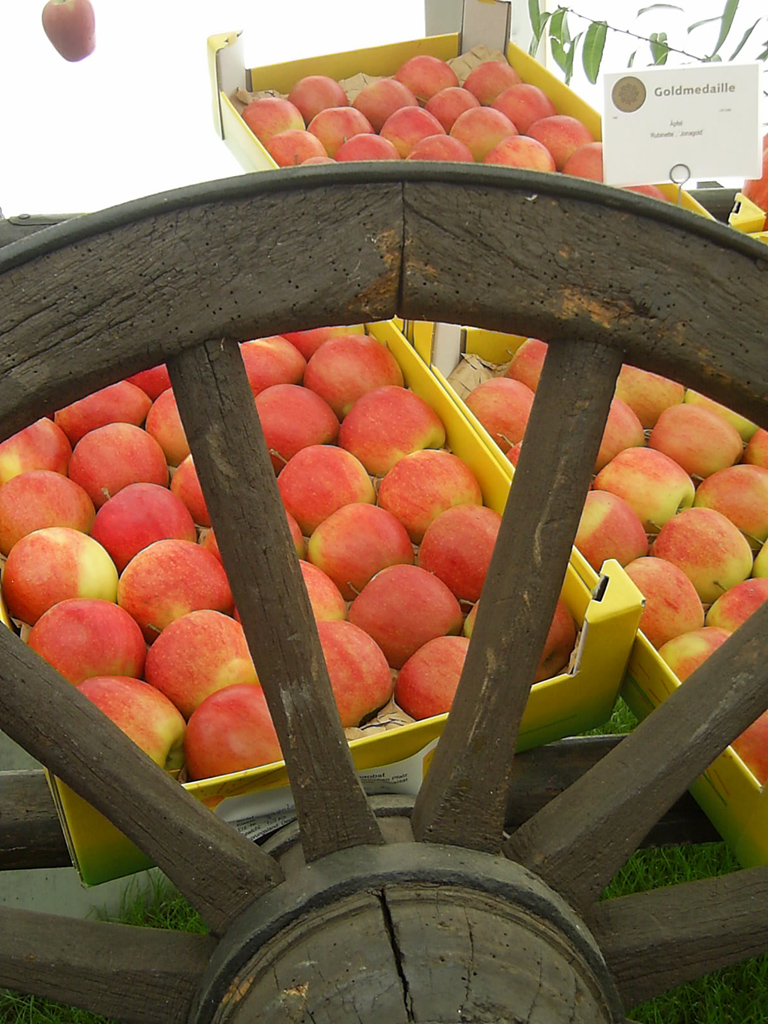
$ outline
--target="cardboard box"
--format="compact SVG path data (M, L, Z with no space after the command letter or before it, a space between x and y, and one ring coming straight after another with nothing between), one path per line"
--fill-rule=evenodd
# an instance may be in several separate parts
M522 750L597 727L610 717L637 629L641 610L640 593L616 563L607 563L601 579L581 562L569 565L563 590L563 598L581 629L570 672L534 685L521 725L517 749ZM464 412L392 321L367 325L368 332L387 345L401 366L406 384L438 413L446 426L447 447L469 465L478 478L485 503L501 513L505 504L511 479L488 446L473 429ZM254 839L293 817L284 762L185 784L188 791ZM147 868L149 860L100 814L54 777L50 784L74 864L85 884L94 884ZM428 765L430 749L443 730L446 714L350 741L353 759L369 791L416 794Z

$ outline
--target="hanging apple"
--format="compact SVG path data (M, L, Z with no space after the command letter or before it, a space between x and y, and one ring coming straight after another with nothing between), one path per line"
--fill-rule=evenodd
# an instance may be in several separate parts
M90 0L48 0L42 11L42 23L46 36L60 55L69 62L77 62L90 55L95 47L95 20L94 11Z

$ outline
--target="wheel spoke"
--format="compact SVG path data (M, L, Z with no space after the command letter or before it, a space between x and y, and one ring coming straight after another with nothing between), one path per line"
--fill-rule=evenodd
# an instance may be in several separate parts
M621 355L600 345L550 345L526 433L537 441L523 446L481 598L461 680L446 727L414 807L414 832L418 839L491 851L499 849L515 743L519 726L556 605L593 470L621 362Z
M134 1024L173 1024L186 1020L196 986L217 943L214 937L103 922L87 921L0 906L0 986L67 1004Z
M506 841L504 853L533 869L577 907L586 910L635 849L651 827L736 736L760 715L768 703L768 604L753 614L695 673L597 765L521 827Z
M105 816L144 852L170 877L215 932L223 929L234 915L282 879L278 865L255 845L220 820L157 765L112 722L98 708L4 626L0 630L0 716L5 732Z
M308 861L348 846L382 842L381 834L356 772L339 717L315 623L277 486L276 479L237 344L215 341L184 353L168 364L180 412L240 617L281 745L292 788L305 856Z
M737 963L768 951L768 917L765 910L768 899L768 867L762 866L715 878L690 882L597 903L586 919L600 946L626 1006L631 1006L717 969Z

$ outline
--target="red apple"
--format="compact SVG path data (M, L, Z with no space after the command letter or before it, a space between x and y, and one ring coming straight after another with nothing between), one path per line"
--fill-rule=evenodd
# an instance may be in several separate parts
M331 443L336 440L339 430L339 421L330 406L318 395L306 387L288 384L278 384L265 389L254 400L275 473L279 473L291 458L300 450L311 445Z
M645 184L647 185L621 186L623 188L649 197L667 202L672 201L655 185Z
M599 141L587 143L576 149L568 158L562 168L562 173L600 182L604 180L603 161L603 144Z
M445 88L458 87L459 83L457 75L448 63L432 55L423 53L414 56L406 60L395 73L395 79L407 86L421 104L425 105L432 97Z
M742 457L742 462L746 464L758 466L768 469L768 430L759 428L748 441Z
M762 159L762 173L760 178L745 180L742 189L742 194L762 210L768 213L768 148L765 144L765 138L764 140Z
M265 147L272 158L279 167L285 167L298 166L313 157L327 157L324 147L317 137L305 129L290 129L273 135L265 142Z
M127 380L123 380L99 390L57 411L54 416L54 421L64 432L73 446L89 431L113 422L124 422L139 426L143 424L151 407L152 402L143 390Z
M694 483L684 469L672 459L659 451L644 447L632 447L619 452L596 476L592 486L596 489L609 491L623 498L637 513L647 533L657 532L664 524L681 510L692 506L695 495Z
M95 14L90 0L48 0L43 9L42 16L42 23L45 34L56 50L68 62L78 62L91 54L95 48Z
M417 566L401 564L382 569L366 585L349 607L348 620L363 629L379 644L392 668L399 669L419 647L438 636L461 633L463 617L460 605L448 587L434 575Z
M710 410L736 429L743 441L747 443L758 429L757 425L726 406L700 393L688 388L685 392L684 400L685 404L695 405Z
M529 126L527 134L543 144L552 154L557 169L562 170L568 159L578 148L595 141L586 126L576 118L568 115L556 114L536 120Z
M403 83L393 78L386 77L371 81L363 87L351 105L365 116L372 126L375 132L380 132L384 124L393 112L405 106L418 107L418 101L409 88Z
M526 133L532 122L557 113L553 103L542 89L535 85L528 83L519 82L504 89L493 101L491 106L505 114L512 122L521 134Z
M92 676L115 675L141 678L145 666L146 647L140 628L128 613L110 600L69 598L55 604L39 618L30 631L27 640L27 644L67 679L75 685Z
M212 554L197 543L184 540L167 539L156 541L140 550L122 572L117 589L117 601L140 625L146 642L152 644L168 625L185 614L200 609L208 608L230 614L233 609L232 595L222 563Z
M444 134L425 137L414 145L406 159L411 161L416 160L443 160L465 162L474 162L474 158L466 145L459 140Z
M432 96L426 104L425 109L434 116L441 124L445 132L449 133L457 117L466 110L480 105L478 100L472 93L460 86L445 88Z
M404 525L413 544L419 544L430 524L445 510L462 504L482 505L482 493L479 483L470 468L458 457L443 449L426 449L405 455L383 478L378 489L378 506L392 513Z
M244 684L229 686L210 695L192 714L187 724L184 744L187 772L192 781L246 770L279 761L282 757L279 742L261 686Z
M702 507L715 509L724 515L746 536L756 552L768 538L768 470L758 466L745 464L727 467L708 476L698 487L694 501L694 507Z
M32 470L48 470L66 475L72 451L72 447L64 431L51 420L43 417L0 443L0 486L17 475Z
M320 140L328 156L335 157L338 150L345 141L355 135L368 132L374 133L374 129L367 117L358 110L351 106L327 108L319 112L308 125L308 130Z
M312 156L302 161L301 166L311 166L320 165L335 164L337 161L326 155L320 156Z
M398 673L394 691L395 702L405 713L418 721L449 712L463 670L469 639L464 636L440 636L429 641L421 647L407 660Z
M768 599L768 579L762 578L745 579L729 589L714 601L706 613L706 625L723 629L732 632L745 622L747 618Z
M353 329L349 326L328 326L305 331L287 332L281 336L288 340L297 348L307 362L317 349L329 338L341 334L350 333Z
M334 79L326 75L316 74L302 77L294 84L288 95L288 99L300 112L307 125L317 113L326 108L349 105L349 100L342 86Z
M517 380L536 392L547 350L547 343L535 338L528 338L514 351L509 366L504 375Z
M346 604L339 589L327 574L317 566L305 560L300 560L300 567L314 616L317 621L334 621L346 619Z
M481 63L471 70L463 83L463 87L472 93L482 105L490 105L506 89L521 82L520 75L505 61L488 60Z
M731 746L762 787L768 783L768 711L766 711L738 737L734 740Z
M170 485L170 491L181 500L189 512L195 524L205 527L211 527L210 516L191 453L182 461L173 474Z
M126 378L131 383L141 388L153 402L160 393L171 386L170 377L166 364L164 363L145 370Z
M419 547L417 564L442 580L449 588L459 601L474 603L478 600L485 580L501 522L501 516L493 509L477 504L458 504L438 514L426 528Z
M298 108L287 99L273 96L269 96L256 99L247 104L243 110L241 116L250 129L264 146L272 136L293 129L303 130L306 126L303 118Z
M286 512L286 516L288 523L291 536L298 559L304 559L306 555L306 543L300 527L294 518L290 513ZM205 549L209 551L222 563L221 553L219 549L213 528L201 531L200 543Z
M134 678L114 675L92 677L79 684L78 689L108 717L159 766L169 772L177 772L184 766L184 752L183 748L186 724L182 715L166 697L156 689L145 682Z
M645 435L642 425L632 409L618 398L614 397L611 403L594 470L596 474L620 452L628 448L644 446L645 442Z
M38 529L55 526L68 527L88 534L91 528L95 514L93 502L80 485L59 473L49 470L31 470L14 477L0 487L0 552L6 556L14 544L24 536Z
M704 608L693 584L684 572L676 564L661 558L648 556L636 559L625 566L625 572L643 595L644 603L639 627L649 641L657 650L674 637L704 627Z
M666 408L683 403L685 392L684 386L665 377L628 364L623 364L619 375L616 387L616 397L625 402L635 413L645 429L649 429L655 426L659 416Z
M383 476L403 457L411 452L427 448L439 448L445 445L445 428L439 416L424 400L408 389L394 385L387 385L368 392L359 398L342 422L338 436L339 445L354 454L373 476Z
M106 502L97 512L91 530L91 536L103 546L112 558L120 574L128 563L141 549L158 540L173 539L196 542L197 534L192 517L183 502L166 488L156 484L138 483L129 485Z
M524 384L510 377L492 377L482 382L473 389L465 399L465 404L504 453L513 445L522 440L528 421L534 398L534 392Z
M490 107L481 106L469 109L457 117L450 131L450 136L463 142L471 152L475 161L481 164L487 155L504 139L519 134L513 124L502 112Z
M241 343L240 350L251 390L255 396L268 387L277 384L300 384L303 378L307 360L288 339L278 335Z
M373 337L363 334L346 334L329 338L312 357L307 364L304 380L304 385L325 400L340 420L344 418L357 400L364 394L377 388L389 385L404 386L403 374L397 361L386 346Z
M171 387L162 392L152 404L146 417L145 429L160 445L170 466L177 466L191 453L178 409L174 392Z
M258 679L242 626L230 616L211 609L198 609L181 616L166 626L149 649L146 657L145 680L163 693L181 712L185 719L212 693L231 685L258 685Z
M555 171L554 160L548 150L542 144L527 136L521 135L514 135L505 138L491 149L483 159L483 163L491 165L511 166L551 172Z
M375 503L376 495L371 479L362 463L348 451L333 445L311 445L297 452L288 462L278 477L278 488L285 507L297 521L304 535L310 536L319 525L338 509L345 505L357 502Z
M342 162L380 160L399 160L400 156L394 145L386 139L378 135L369 133L361 133L346 140L339 148L336 153L336 162Z
M622 565L647 555L649 546L646 532L638 515L624 499L608 491L592 490L587 495L574 544L595 571L599 573L606 558L616 559Z
M687 632L672 638L659 648L659 655L681 682L688 678L705 660L727 640L731 633L727 630L708 625L701 628Z
M66 527L47 527L24 536L11 548L4 566L2 576L2 591L10 616L32 626L47 610L60 601L76 597L115 601L118 579L116 567L106 550L93 538L79 531Z
M438 120L424 108L408 106L400 108L393 112L381 128L380 135L392 143L401 158L405 159L417 143L423 139L431 136L444 134L444 129Z
M69 477L86 491L97 509L126 486L135 483L151 483L166 487L169 479L168 468L163 450L157 441L146 431L129 423L110 423L88 432L75 445L69 465Z
M356 727L365 719L372 715L391 699L393 691L393 680L391 671L383 652L376 642L362 629L348 621L319 621L317 625L319 637L341 721L343 728Z
M739 461L743 450L743 442L735 427L710 410L696 405L684 403L669 407L660 414L648 440L648 446L667 455L676 462L692 477L705 478L715 472Z

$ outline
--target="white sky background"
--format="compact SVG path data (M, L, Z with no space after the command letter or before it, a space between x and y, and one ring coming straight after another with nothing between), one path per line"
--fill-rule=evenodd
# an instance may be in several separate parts
M165 190L241 173L238 164L214 131L211 110L212 96L207 67L206 40L212 34L242 29L247 66L257 66L424 36L424 0L287 0L281 3L252 0L93 0L97 26L96 52L81 62L70 65L58 55L43 34L40 16L44 0L3 1L0 5L0 208L6 217L21 213L64 213L87 212ZM689 23L721 12L724 0L682 0L688 14L653 10L636 23L633 17L643 0L573 0L574 10L643 32L666 30L672 43L703 53L713 44L714 30L702 29L688 37L685 30ZM648 47L620 36L611 36L602 69L609 71L624 68L631 49L640 46L636 67L649 64ZM766 0L742 0L737 23L746 27L765 12ZM571 85L599 110L602 106L600 92L580 72ZM763 25L740 59L753 59L767 36ZM732 32L737 41L743 28Z

